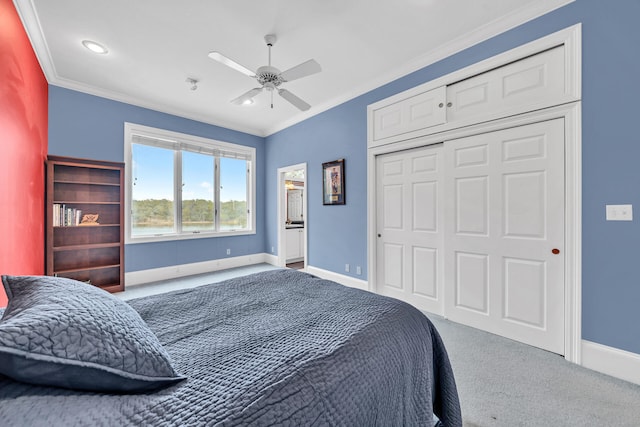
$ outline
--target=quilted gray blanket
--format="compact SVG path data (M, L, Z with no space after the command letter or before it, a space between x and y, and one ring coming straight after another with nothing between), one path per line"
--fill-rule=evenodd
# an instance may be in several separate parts
M447 426L462 426L455 382L444 346L435 328L423 314L405 303L347 287L293 270L273 270L196 288L138 299L130 302L155 333L172 358L174 367L189 379L178 384L152 393L122 395L94 393L27 385L0 376L0 424L11 426L205 426L270 425L313 426L431 426L437 423Z

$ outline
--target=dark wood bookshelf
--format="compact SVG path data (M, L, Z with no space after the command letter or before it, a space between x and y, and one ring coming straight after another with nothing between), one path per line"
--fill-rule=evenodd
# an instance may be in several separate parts
M46 251L45 270L47 275L65 277L85 282L111 292L124 291L124 163L54 156L48 156L47 162L46 187ZM82 215L89 214L99 214L97 225L55 225L54 205L63 205L69 209L80 210Z

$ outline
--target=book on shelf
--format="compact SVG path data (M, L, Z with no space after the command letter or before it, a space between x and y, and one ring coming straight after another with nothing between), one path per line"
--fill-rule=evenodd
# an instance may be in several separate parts
M54 203L53 206L53 226L75 226L79 225L82 217L82 210L74 208L69 207L64 204Z

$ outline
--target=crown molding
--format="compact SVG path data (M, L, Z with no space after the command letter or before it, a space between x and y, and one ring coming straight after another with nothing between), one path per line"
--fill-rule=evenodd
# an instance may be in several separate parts
M172 115L261 137L266 137L312 117L373 90L461 51L568 4L576 0L542 0L488 23L463 37L451 41L413 60L390 72L356 87L340 96L318 105L305 112L266 128L256 128L233 122L221 120L215 120L208 116L190 113L164 104L150 102L125 94L107 90L62 78L57 73L39 20L32 0L12 0L26 31L44 74L49 84Z
M492 21L462 37L453 40L405 64L389 73L382 75L378 78L367 82L340 96L322 104L314 106L311 110L303 115L299 115L288 120L277 124L270 128L266 129L266 134L271 135L304 120L371 91L430 65L498 35L575 1L576 0L543 0Z
M13 0L14 6L21 20L36 56L45 77L50 84L58 78L48 45L44 36L40 21L35 11L35 7L32 0Z
M50 82L52 85L99 97L151 110L158 112L172 115L186 119L192 120L207 124L264 138L266 135L262 129L238 125L238 123L214 119L210 116L195 114L176 108L164 104L151 102L119 92L107 90L72 80L61 78L57 78L55 82Z

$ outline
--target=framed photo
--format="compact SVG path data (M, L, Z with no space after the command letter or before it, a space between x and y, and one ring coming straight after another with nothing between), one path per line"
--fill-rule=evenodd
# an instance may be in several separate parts
M345 205L345 163L344 158L330 162L322 163L323 177L323 205Z

